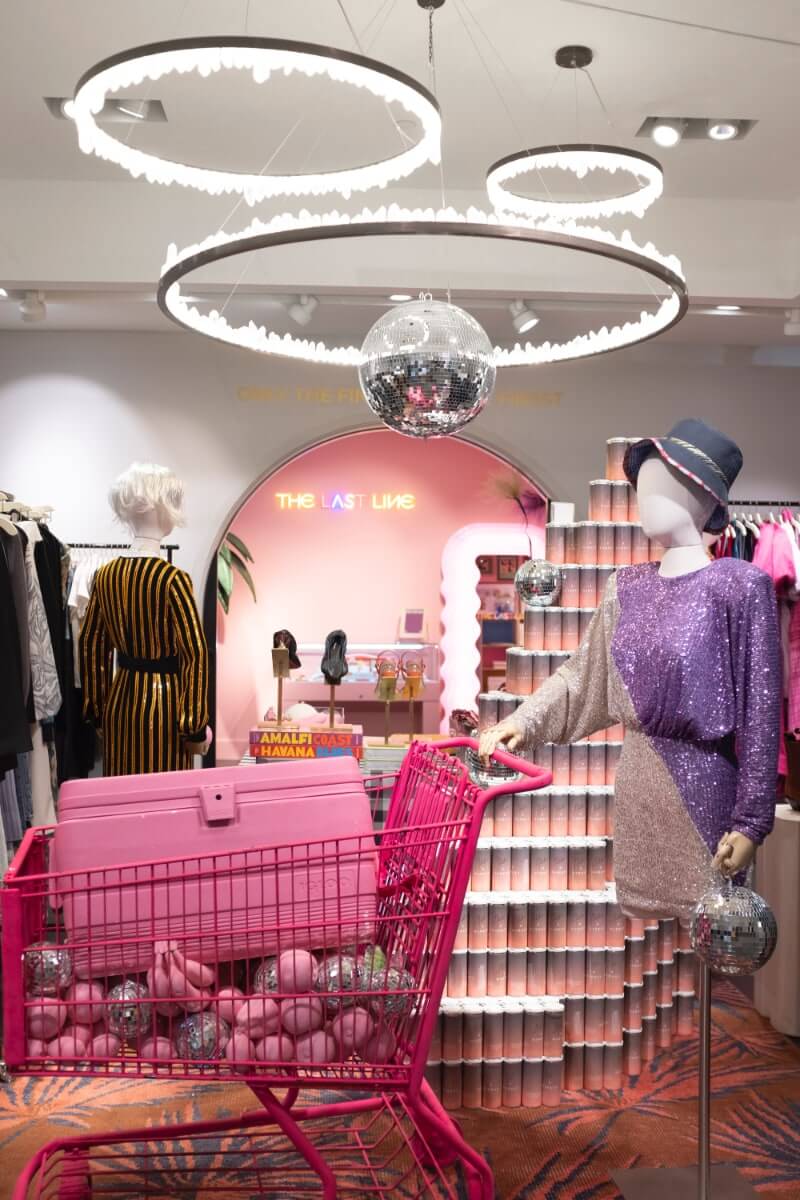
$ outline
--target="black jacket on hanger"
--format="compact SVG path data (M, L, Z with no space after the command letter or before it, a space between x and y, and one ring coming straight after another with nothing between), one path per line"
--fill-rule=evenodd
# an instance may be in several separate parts
M22 661L19 642L19 630L9 563L4 541L0 538L0 772L14 766L13 756L31 750L32 746L28 722L22 672Z

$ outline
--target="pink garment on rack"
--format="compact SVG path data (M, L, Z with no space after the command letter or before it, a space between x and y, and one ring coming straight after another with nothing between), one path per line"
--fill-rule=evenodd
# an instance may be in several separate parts
M775 523L765 523L761 528L759 538L754 551L753 564L763 570L771 577L776 591L782 636L787 627L782 610L787 604L787 594L795 591L798 583L794 556L787 531L782 525ZM791 695L794 690L798 709L798 719L800 719L800 647L800 624L797 628L797 645L794 655L792 650L791 623L788 624L788 638L783 639L784 679L788 681L788 706L791 711ZM778 771L782 776L788 773L788 765L784 743L785 728L793 729L792 718L786 714L787 705L781 705L781 730ZM793 689L792 683L793 675L797 675Z

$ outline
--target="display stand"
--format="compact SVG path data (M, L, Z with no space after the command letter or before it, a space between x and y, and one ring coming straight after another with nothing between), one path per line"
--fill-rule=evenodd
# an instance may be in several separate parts
M277 727L282 728L284 715L284 681L290 677L290 658L288 649L284 647L277 647L272 650L273 675L277 681Z
M735 1200L757 1200L757 1193L747 1180L732 1166L711 1165L710 1154L711 1017L711 973L707 963L699 961L699 1018L698 1165L678 1168L635 1168L614 1172L611 1177L626 1200Z

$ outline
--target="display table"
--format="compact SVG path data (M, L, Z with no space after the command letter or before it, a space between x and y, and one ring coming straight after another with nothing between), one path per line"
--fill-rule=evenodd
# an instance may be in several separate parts
M786 804L777 806L775 828L758 853L756 872L756 888L773 909L778 924L778 943L772 958L755 976L754 987L755 1008L770 1021L777 1031L790 1036L800 1036L800 890L800 814Z

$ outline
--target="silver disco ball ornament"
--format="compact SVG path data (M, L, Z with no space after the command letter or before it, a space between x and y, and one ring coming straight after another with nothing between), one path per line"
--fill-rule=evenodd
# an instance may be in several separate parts
M522 603L527 608L555 606L559 598L562 582L562 573L558 566L545 560L537 559L529 559L518 568L514 582L516 591Z
M415 438L443 437L457 432L480 413L494 390L496 374L493 349L486 332L470 314L451 304L425 298L392 308L375 323L367 334L362 347L363 361L358 370L361 386L369 408L390 429Z
M711 969L725 975L734 976L751 974L760 969L771 957L777 943L777 924L772 910L763 898L748 888L735 886L729 880L705 893L699 902L692 917L691 936L693 948Z

